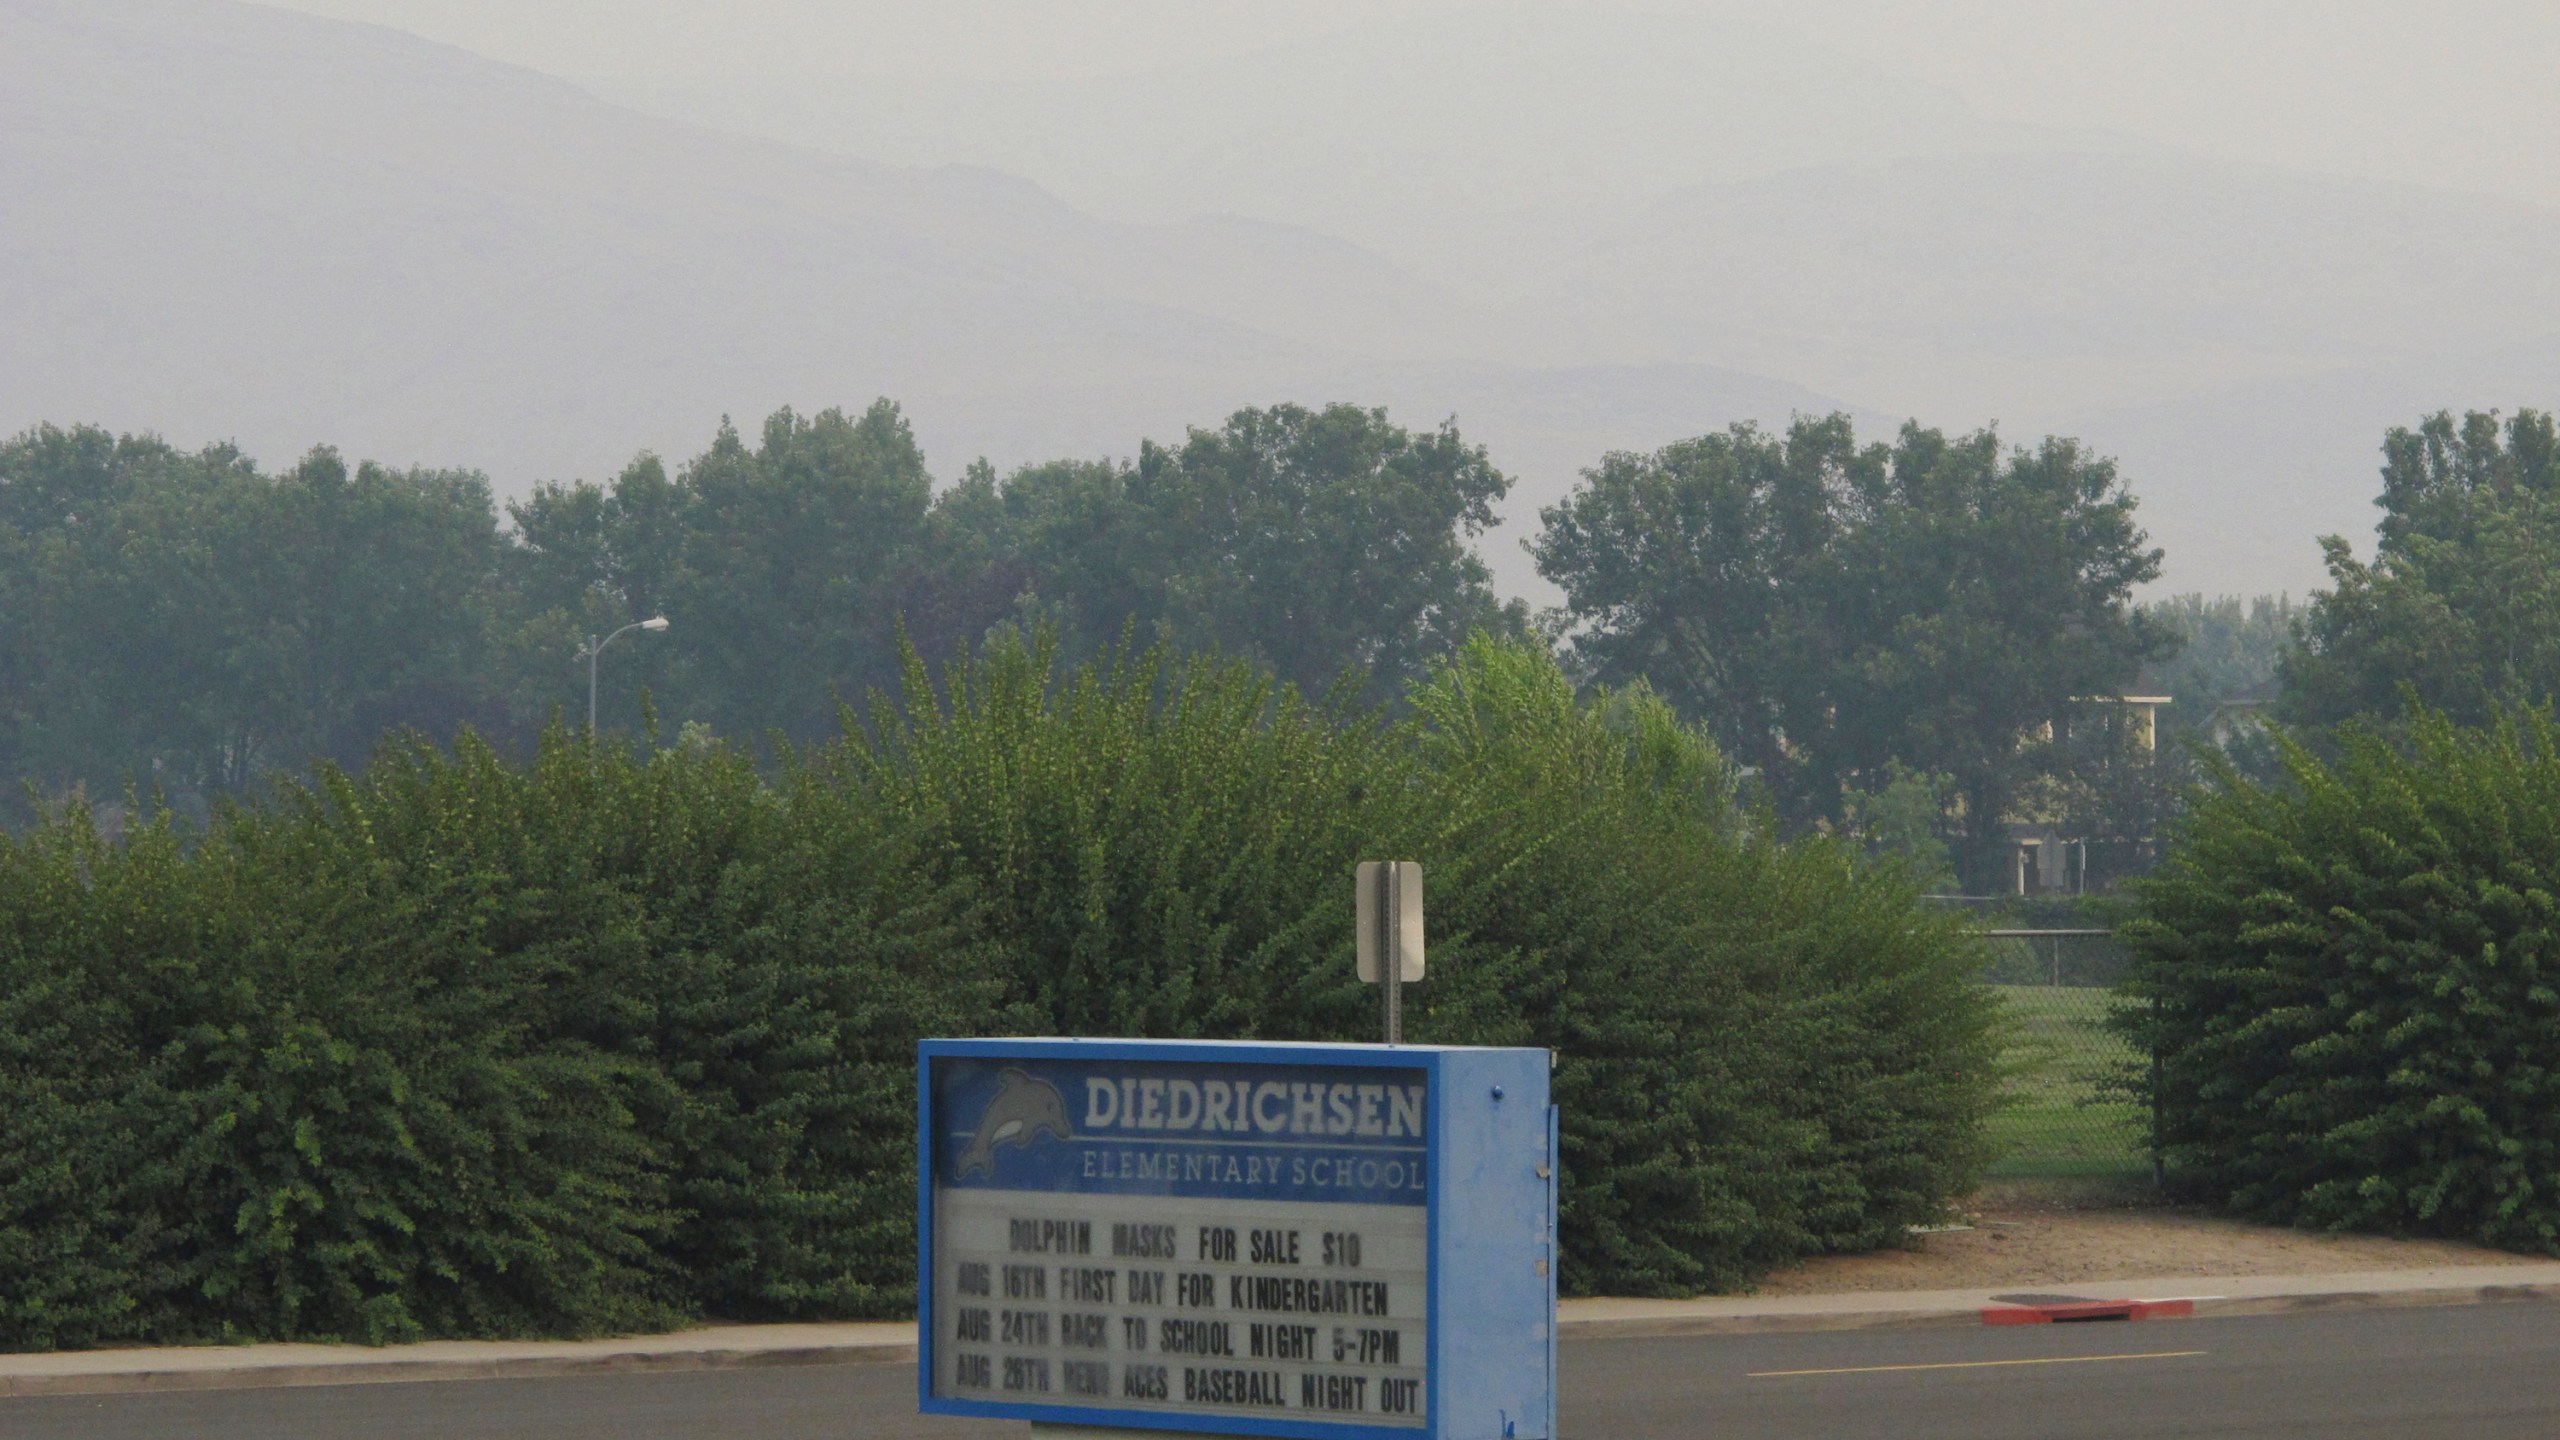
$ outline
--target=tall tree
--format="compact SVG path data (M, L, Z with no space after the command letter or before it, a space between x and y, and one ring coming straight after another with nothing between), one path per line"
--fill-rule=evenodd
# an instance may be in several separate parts
M888 605L897 568L922 535L932 485L909 425L893 403L881 400L856 419L833 409L805 421L786 409L770 417L752 451L727 429L685 472L686 530L680 571L668 586L668 608L682 613L686 637L676 652L687 663L687 698L694 710L728 729L751 731L772 727L811 736L831 727L839 699L859 700L866 688L891 682L897 617Z
M360 759L384 730L410 724L443 738L465 720L486 731L505 726L505 710L485 666L491 589L502 544L488 482L479 473L348 465L324 447L272 482L225 484L210 491L198 517L205 543L171 559L179 565L203 556L202 582L222 623L213 650L222 677L214 692L223 730L217 733L222 783L239 784L267 766L299 767L317 754Z
M1348 668L1366 672L1374 696L1394 694L1475 631L1519 622L1492 594L1489 573L1468 542L1496 524L1493 509L1511 483L1449 423L1419 434L1389 423L1385 412L1336 403L1318 412L1294 405L1238 412L1217 430L1194 430L1179 450L1146 447L1129 488L1147 529L1165 616L1177 638L1251 651L1306 689L1320 688Z
M1946 820L1960 870L1977 885L2000 873L2006 821L2083 701L2115 692L2169 647L2166 635L2130 604L2131 589L2157 575L2159 555L2133 520L2135 504L2112 465L2065 439L2005 451L1991 431L1958 438L1907 424L1892 445L1855 445L1847 418L1799 419L1782 438L1746 425L1647 455L1612 455L1555 508L1535 548L1542 572L1565 589L1576 657L1595 678L1617 683L1644 677L1710 725L1722 743L1760 768L1783 805L1801 820L1840 820L1852 797L1893 784L1897 765L1947 777L1957 799Z
M1499 600L1471 541L1497 523L1493 509L1511 483L1450 424L1418 433L1391 423L1384 411L1337 403L1320 410L1292 405L1238 411L1217 429L1194 429L1180 446L1144 444L1134 465L1068 461L1025 467L986 497L946 494L941 511L967 504L1018 561L1019 602L1087 645L1112 638L1128 625L1185 646L1256 656L1306 691L1322 690L1347 671L1362 674L1373 699L1394 695L1477 629L1517 634L1528 623L1524 606Z
M655 456L640 456L610 485L547 485L510 510L523 548L519 569L523 607L563 660L578 633L599 634L663 611L674 623L663 639L612 655L611 719L628 726L646 688L669 715L751 735L775 729L806 738L832 727L836 705L896 679L897 584L923 542L932 501L930 478L908 422L893 401L879 400L857 417L833 408L807 419L786 408L769 416L752 447L725 421L709 448L671 478ZM584 675L563 665L551 699L582 703Z
M453 722L502 716L486 680L483 643L500 540L487 483L476 473L349 467L324 447L283 475L267 476L226 446L186 455L150 437L113 439L102 431L41 429L0 448L0 503L17 563L8 567L8 700L18 764L56 790L81 781L111 788L128 779L179 789L235 787L270 767L298 768L316 756L361 753L384 727L411 722L448 734Z
M2352 718L2399 715L2405 687L2461 724L2485 724L2502 705L2542 703L2560 694L2560 435L2550 414L2527 409L2501 424L2497 412L2438 413L2414 429L2394 428L2385 439L2379 539L2372 563L2359 562L2341 536L2321 540L2333 587L2314 595L2299 644L2284 657L2279 715L2298 726L2319 730Z
M1849 496L1875 485L1883 454L1857 446L1847 416L1798 420L1782 438L1746 425L1670 445L1649 455L1614 451L1559 505L1541 510L1544 528L1532 547L1541 572L1566 590L1576 660L1593 680L1614 686L1644 679L1693 719L1704 722L1727 752L1772 777L1788 771L1795 751L1786 737L1792 714L1815 714L1823 700L1802 652L1808 640L1802 601L1821 556L1837 537Z
M2159 625L2177 635L2180 645L2175 655L2155 669L2152 684L2176 700L2172 716L2186 729L2206 725L2217 706L2272 695L2283 657L2294 641L2294 628L2304 617L2308 607L2286 595L2216 596L2188 593L2150 602L2145 608Z
M1358 407L1248 409L1174 447L1144 445L1136 463L1054 462L1000 480L983 461L938 495L905 416L886 399L859 413L775 411L751 437L725 423L704 452L675 467L644 453L607 483L546 484L508 508L508 535L478 474L351 465L326 447L273 476L223 446L186 454L154 438L43 428L0 445L0 763L59 792L83 782L217 790L324 756L352 760L401 724L445 740L460 723L517 740L549 712L583 716L587 692L578 641L663 612L672 630L613 650L599 698L603 723L629 731L652 696L664 723L810 738L833 729L837 703L897 683L900 633L937 661L1010 621L1055 626L1086 654L1133 626L1153 637L1260 657L1309 690L1364 670L1374 697L1396 694L1474 628L1524 629L1525 610L1496 600L1472 547L1509 482L1449 425L1416 434Z

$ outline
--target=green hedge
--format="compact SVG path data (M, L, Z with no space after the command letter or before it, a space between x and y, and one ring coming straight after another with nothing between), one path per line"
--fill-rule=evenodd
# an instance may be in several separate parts
M466 737L449 758L419 745L390 748L360 777L334 776L223 820L191 846L165 821L110 846L75 814L0 850L0 1337L19 1347L153 1340L574 1333L640 1327L700 1313L777 1316L893 1312L911 1300L911 1272L898 1255L913 1039L982 1022L996 998L964 895L919 885L911 843L841 795L782 805L735 753L668 751L642 762L555 736L529 771L515 771Z
M1393 851L1429 867L1433 977L1409 994L1412 1039L1554 1047L1565 1122L1565 1286L1579 1292L1683 1293L1736 1286L1792 1255L1886 1243L1968 1183L1991 1097L1993 1024L1959 926L1829 843L1781 844L1734 803L1719 756L1644 694L1581 701L1543 653L1485 642L1417 689L1404 719L1308 703L1240 665L1123 657L1064 673L1045 649L1002 642L827 746L767 769L718 742L623 754L555 733L523 768L474 743L393 745L359 775L326 774L187 836L165 818L110 843L74 813L0 845L0 1343L21 1348L142 1340L584 1334L690 1319L893 1315L912 1304L912 1052L926 1034L1057 1033L1369 1039L1374 998L1350 977L1350 864Z
M2281 740L2282 777L2259 785L2227 768L2177 827L2167 859L2140 888L2144 915L2124 932L2137 953L2130 1030L2161 1047L2160 1100L2168 1165L2178 1180L2246 1215L2289 1224L2464 1237L2504 1247L2560 1254L2560 739L2547 712L2514 715L2487 732L2460 729L2439 713L2417 710L2399 742L2350 726L2333 760Z
M1970 1187L1994 1079L1993 1004L1972 980L1980 959L1959 918L1923 908L1899 876L1863 870L1850 849L1819 840L1781 846L1763 818L1737 810L1725 766L1710 743L1641 691L1580 704L1545 657L1522 648L1479 646L1414 696L1413 747L1421 767L1411 849L1425 861L1434 950L1418 1038L1553 1048L1563 1126L1562 1215L1567 1293L1682 1294L1744 1287L1765 1267L1812 1252L1874 1248L1942 1214L1947 1198Z

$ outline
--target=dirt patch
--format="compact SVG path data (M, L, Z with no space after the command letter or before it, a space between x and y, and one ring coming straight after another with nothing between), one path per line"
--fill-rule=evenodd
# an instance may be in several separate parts
M2548 1257L2521 1255L2456 1242L2326 1234L2254 1225L2172 1208L2080 1208L2056 1206L2031 1194L1992 1192L1979 1197L1958 1220L1975 1228L1916 1237L1917 1249L1820 1258L1766 1276L1757 1293L1776 1296L1882 1291L1981 1289L2030 1284L2065 1284L2174 1277L2304 1274L2434 1267L2547 1263Z

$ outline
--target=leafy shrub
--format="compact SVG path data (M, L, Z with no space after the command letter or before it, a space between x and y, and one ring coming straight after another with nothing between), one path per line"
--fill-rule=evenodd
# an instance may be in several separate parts
M1936 1215L1973 1173L1992 1080L1992 1018L1960 920L1921 908L1909 884L1826 842L1782 846L1739 811L1717 748L1642 690L1580 700L1550 658L1529 646L1478 639L1416 690L1404 722L1312 706L1241 665L1122 656L1063 678L1044 649L1001 644L953 673L938 704L917 674L909 709L830 752L828 770L944 833L950 875L989 897L990 939L1008 958L1011 993L1034 1006L1052 1033L1367 1040L1377 1036L1375 991L1353 979L1351 866L1392 852L1425 864L1432 978L1406 993L1406 1037L1420 1043L1535 1045L1556 1051L1564 1131L1562 1284L1579 1293L1682 1293L1742 1286L1765 1267L1815 1250L1871 1248Z
M983 929L1012 996L1046 1033L1180 1038L1319 1037L1349 1033L1367 1013L1347 959L1352 938L1350 868L1413 767L1365 713L1322 709L1243 663L1112 652L1072 672L1058 665L1053 641L998 640L979 656L955 661L938 693L919 666L910 665L907 702L813 756L813 767L844 794L859 794L929 835L938 881L964 885L984 900Z
M1993 1003L1972 978L1980 959L1959 917L1924 908L1904 871L1865 866L1851 848L1823 840L1780 845L1766 820L1737 809L1728 769L1713 743L1641 687L1579 702L1554 664L1528 647L1478 641L1415 694L1412 727L1425 774L1404 822L1426 867L1433 976L1407 1003L1416 1039L1552 1048L1562 1126L1562 1286L1570 1293L1682 1294L1747 1286L1762 1269L1811 1252L1873 1248L1942 1213L1947 1198L1970 1188L1995 1081Z
M75 814L0 849L0 1038L12 1062L0 1079L0 1267L0 1335L18 1346L149 1340L585 1333L660 1324L681 1316L895 1313L912 1303L910 1209L895 1177L906 1160L913 1041L987 1011L959 899L915 884L896 837L846 820L846 806L780 807L743 758L721 750L633 759L556 735L522 773L466 737L449 759L420 744L389 747L361 777L333 775L226 818L189 851L166 824L108 846Z
M888 1315L912 1306L912 1049L927 1034L1030 1033L1373 1039L1375 993L1353 979L1350 866L1365 855L1419 857L1430 872L1433 978L1410 993L1410 1039L1551 1047L1565 1119L1563 1282L1571 1289L1675 1293L1733 1286L1795 1254L1884 1243L1964 1186L1990 1099L1992 1021L1958 922L1921 909L1909 885L1829 843L1782 844L1735 803L1721 756L1641 690L1582 700L1543 652L1479 641L1417 688L1404 718L1300 696L1243 664L1120 654L1068 671L1046 646L1002 640L842 737L766 772L716 741L622 754L555 731L522 768L466 736L446 752L412 740L185 835L167 819L110 843L74 812L0 844L0 1344L41 1347L146 1340L579 1334L689 1318Z
M2332 761L2281 738L2282 778L2262 785L2227 769L2175 829L2167 860L2140 888L2144 914L2125 931L2137 954L2130 1028L2161 1047L2159 1098L2167 1160L2183 1181L2245 1214L2282 1223L2467 1237L2498 1246L2560 1253L2560 752L2549 712L2514 712L2484 732L2459 728L2440 712L2414 709L2403 746L2350 725Z

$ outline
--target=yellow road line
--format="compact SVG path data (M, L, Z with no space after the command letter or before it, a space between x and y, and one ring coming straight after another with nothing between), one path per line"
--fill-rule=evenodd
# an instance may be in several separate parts
M2208 1353L2201 1351L2170 1352L1977 1361L1792 1370L1765 1372L1747 1372L1747 1378L1775 1378L1870 1373L2026 1366L2196 1357Z

